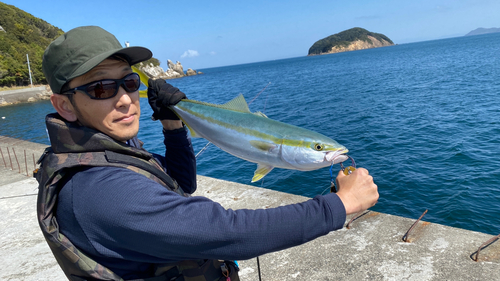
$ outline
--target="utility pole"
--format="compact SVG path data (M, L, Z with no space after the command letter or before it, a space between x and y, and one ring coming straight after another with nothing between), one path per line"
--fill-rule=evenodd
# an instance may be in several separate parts
M31 72L30 68L29 57L27 53L27 58L29 73L31 88L33 87Z

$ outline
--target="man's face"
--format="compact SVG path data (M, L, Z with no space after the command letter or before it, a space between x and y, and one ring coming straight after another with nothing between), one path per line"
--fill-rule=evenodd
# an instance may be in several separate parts
M116 96L112 98L103 100L96 100L92 99L82 92L78 91L73 96L73 104L77 118L83 125L97 130L109 136L118 141L126 141L137 135L139 128L140 107L139 96L139 92L127 93L122 86L120 87ZM120 60L107 59L84 75L74 78L69 85L71 89L97 80L106 79L120 79L132 72L131 68L128 63Z

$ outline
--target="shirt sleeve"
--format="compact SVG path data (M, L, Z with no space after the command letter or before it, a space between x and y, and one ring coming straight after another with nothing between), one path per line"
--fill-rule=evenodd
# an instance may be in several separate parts
M94 167L78 173L72 178L71 200L65 199L73 205L74 218L86 239L80 241L88 240L94 250L103 256L146 262L159 263L193 259L247 259L267 253L302 244L342 227L346 218L344 206L338 196L332 193L322 196L317 196L304 202L275 208L251 210L245 209L235 210L223 208L220 204L201 196L183 197L167 189L143 176L126 169L110 167Z
M164 165L168 174L174 179L175 179L182 189L187 193L191 194L195 192L196 188L196 160L191 141L187 134L187 129L184 127L182 128L170 131L163 130L165 149L166 147L165 157L159 157L160 162Z

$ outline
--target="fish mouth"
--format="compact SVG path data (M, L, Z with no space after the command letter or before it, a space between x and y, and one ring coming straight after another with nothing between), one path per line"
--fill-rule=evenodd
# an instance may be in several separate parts
M349 158L347 155L345 155L348 151L348 149L344 148L333 151L331 151L326 153L325 156L325 161L330 162L334 162L331 164L337 164L343 162Z

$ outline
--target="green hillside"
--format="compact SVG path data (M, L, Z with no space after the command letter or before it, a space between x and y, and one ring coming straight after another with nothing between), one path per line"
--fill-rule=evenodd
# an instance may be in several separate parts
M309 50L308 55L316 55L324 53L328 53L333 47L345 47L349 46L353 42L359 40L370 43L372 43L368 36L372 36L378 40L385 40L391 44L395 44L386 36L378 33L374 33L362 28L356 27L357 28L352 28L319 40L312 45Z
M42 71L42 57L44 51L48 44L64 32L62 30L13 6L0 2L0 86L17 86L30 85L27 61L27 54L29 55L30 65L32 73L33 83L45 85L46 81Z

